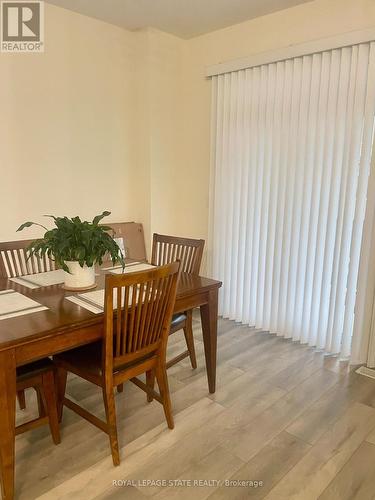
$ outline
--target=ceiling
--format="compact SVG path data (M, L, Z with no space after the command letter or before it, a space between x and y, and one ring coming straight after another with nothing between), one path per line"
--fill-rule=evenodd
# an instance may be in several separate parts
M307 2L312 0L46 0L47 2L121 27L130 30L152 27L186 39L248 20L257 17Z

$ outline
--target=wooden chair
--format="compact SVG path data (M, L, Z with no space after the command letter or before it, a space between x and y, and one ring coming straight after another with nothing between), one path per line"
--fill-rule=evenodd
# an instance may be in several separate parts
M60 436L57 409L56 393L55 388L55 368L53 362L47 358L17 368L17 373L16 388L18 393L21 391L23 395L26 388L34 388L37 394L39 413L39 417L23 424L17 426L15 430L16 435L17 435L42 425L49 424L49 425L54 444L60 444Z
M20 240L18 241L0 242L0 278L12 278L49 271L56 269L55 262L47 257L41 259L34 256L28 259L27 247L35 240ZM17 394L19 405L22 410L26 408L24 391L20 390Z
M176 262L166 266L140 272L121 275L105 275L105 302L104 337L103 342L98 342L63 353L54 357L58 370L59 415L61 419L63 404L109 435L112 457L114 465L120 464L117 431L114 392L114 388L128 379L146 392L149 401L154 398L162 404L169 428L174 428L166 370L166 351L169 328L175 301L178 274L180 263ZM66 380L68 371L73 373L97 385L102 388L106 417L105 422L93 415L65 396ZM146 385L136 377L146 372ZM153 390L155 376L158 383L160 395Z
M33 240L23 240L19 241L0 242L0 277L5 278L11 278L44 272L56 269L55 262L47 257L42 259L34 256L28 259L28 255L27 248Z
M112 228L111 236L115 238L122 238L124 243L125 255L126 258L142 261L146 261L146 250L144 232L142 224L133 222L124 222L120 223L112 223L104 224Z
M199 274L205 241L201 239L196 239L184 238L162 235L154 233L153 238L152 254L151 263L160 266L177 259L181 260L181 272L193 274ZM191 364L193 369L197 367L192 324L192 309L182 314L173 315L170 331L170 335L182 329L183 329L187 346L187 350L167 362L167 369L187 357L190 357Z

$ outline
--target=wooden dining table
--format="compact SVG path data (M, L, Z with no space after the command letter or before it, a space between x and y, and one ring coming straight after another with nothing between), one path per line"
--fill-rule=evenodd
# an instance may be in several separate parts
M56 285L31 289L4 278L0 278L0 290L12 289L47 307L48 309L30 314L0 320L0 472L2 496L3 500L10 500L14 498L15 458L15 422L16 400L16 367L85 344L96 341L103 336L103 313L95 314L65 298L73 294L65 290L61 285ZM199 307L201 316L204 347L209 393L215 392L216 374L218 291L222 282L195 275L181 273L175 306L175 313ZM98 289L104 288L104 270L100 270L96 280Z

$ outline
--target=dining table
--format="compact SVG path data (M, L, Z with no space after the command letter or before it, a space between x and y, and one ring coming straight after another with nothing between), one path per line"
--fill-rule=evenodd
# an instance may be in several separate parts
M15 425L16 403L16 371L18 367L45 357L96 341L103 337L104 321L104 313L95 313L69 300L76 292L65 290L62 284L32 288L23 285L21 280L16 282L6 278L0 278L0 293L17 292L43 306L43 310L0 320L0 475L2 496L3 500L10 500L14 499L15 483ZM174 312L181 312L196 308L200 309L205 358L209 392L214 394L216 385L218 294L222 282L197 275L181 273L179 280ZM102 268L97 270L96 283L98 290L104 288L106 270Z

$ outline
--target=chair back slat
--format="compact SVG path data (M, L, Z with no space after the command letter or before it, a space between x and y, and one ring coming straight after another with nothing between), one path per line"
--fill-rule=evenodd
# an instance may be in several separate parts
M180 265L179 261L150 270L120 275L107 275L105 286L105 329L104 368L109 370L113 367L130 360L134 360L160 348L166 349L167 339L176 295L177 279Z
M30 257L27 248L34 240L21 240L19 241L4 242L0 243L0 277L5 278L11 278L55 270L56 266L54 261L46 256L42 258L35 256Z
M192 274L199 274L202 259L204 244L204 240L200 239L183 238L158 234L154 233L153 237L152 258L151 260L152 264L159 266L167 264L176 260L177 259L181 261L181 272Z
M143 344L145 341L145 334L147 334L147 328L146 330L147 321L150 311L150 302L146 302L144 305L140 319L139 334L140 340L140 344ZM145 295L146 297L150 296L151 290L151 282L147 282L147 284L144 290L145 290Z

